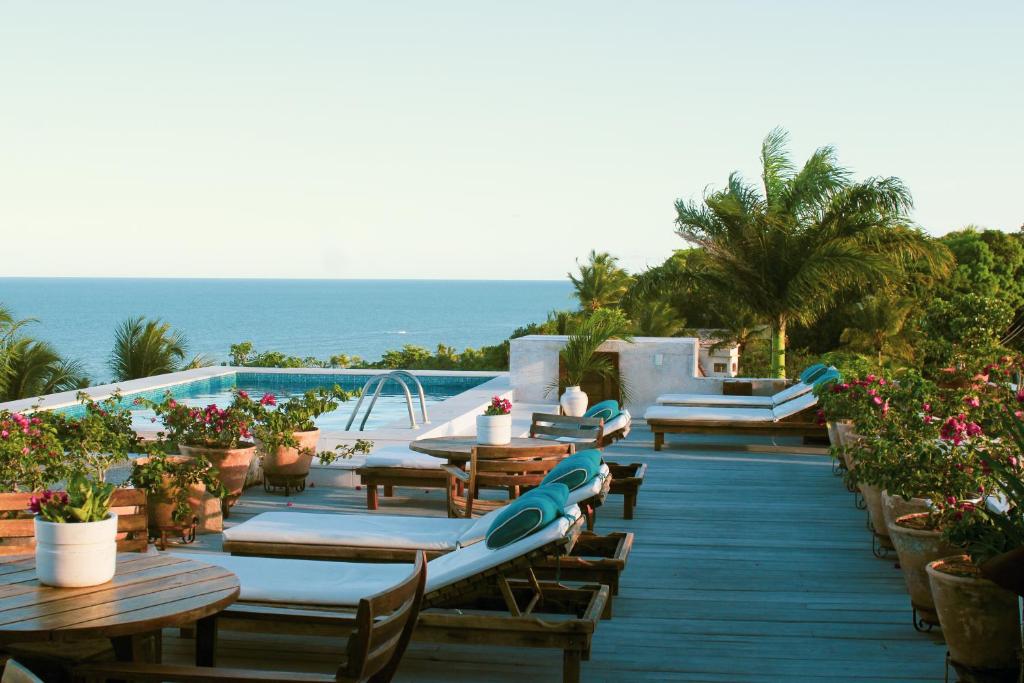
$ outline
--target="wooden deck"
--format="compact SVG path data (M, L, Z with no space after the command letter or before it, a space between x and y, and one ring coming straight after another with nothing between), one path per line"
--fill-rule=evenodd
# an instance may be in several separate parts
M607 449L608 458L626 462L648 462L649 468L634 521L622 520L621 497L611 497L598 514L598 531L629 530L637 537L615 606L615 617L598 625L591 660L583 665L584 681L700 681L733 682L826 681L942 681L945 649L940 637L919 634L912 629L909 605L895 561L874 559L864 512L854 509L851 496L831 473L829 459L808 448L776 448L771 452L755 452L741 444L725 449L703 447L692 437L670 437L665 450L655 454L650 432L638 429L627 440ZM562 655L553 651L444 646L412 643L396 681L559 681ZM333 672L341 642L225 633L220 642L219 664ZM365 511L365 493L339 489L311 489L290 498L250 491L236 507L230 523L269 509L329 510L338 512ZM444 515L443 492L398 490L396 499L382 499L381 513ZM191 658L191 643L167 634L164 660L184 662ZM201 547L218 550L217 537L203 537Z

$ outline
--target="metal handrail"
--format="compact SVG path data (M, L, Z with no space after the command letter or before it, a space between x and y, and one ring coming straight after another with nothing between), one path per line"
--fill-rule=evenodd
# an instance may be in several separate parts
M410 428L414 429L418 426L415 417L412 402L412 396L407 383L404 379L411 379L415 385L420 401L422 415L424 424L429 424L424 390L418 378L410 372L403 370L396 370L388 373L374 376L365 383L360 393L359 399L346 425L346 432L350 429L370 388L376 384L373 396L359 427L359 431L363 431L374 406L382 391L384 385L389 379L397 382L402 388L405 395L407 408L410 421Z

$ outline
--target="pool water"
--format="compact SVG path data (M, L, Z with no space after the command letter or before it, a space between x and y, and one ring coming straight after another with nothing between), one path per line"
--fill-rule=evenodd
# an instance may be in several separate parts
M223 407L231 403L234 390L245 390L255 399L271 392L281 402L312 389L332 387L336 384L349 391L359 390L372 375L339 375L329 374L239 372L160 389L126 395L122 400L123 404L131 408L134 428L148 430L161 426L153 411L133 404L135 398L142 396L159 401L168 390L177 401L189 406L202 407L213 404ZM364 429L371 430L398 423L408 427L408 411L404 393L397 382L390 381L385 384ZM492 377L442 376L421 376L429 418L430 407L487 381ZM337 410L320 416L316 421L317 428L329 431L343 431L359 399L354 398L339 405ZM352 429L357 430L372 397L372 393L364 400ZM419 399L414 388L410 385L417 424L422 424ZM68 407L60 410L71 415L81 411L81 407Z

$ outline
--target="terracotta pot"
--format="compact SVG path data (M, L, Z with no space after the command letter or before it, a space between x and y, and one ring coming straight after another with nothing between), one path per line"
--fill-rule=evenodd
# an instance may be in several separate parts
M308 475L318 442L320 433L319 428L309 431L295 432L294 436L299 443L298 447L290 447L280 446L271 452L267 451L263 444L258 443L262 454L262 464L264 475L304 476Z
M957 554L958 550L943 540L940 532L932 529L918 529L906 526L906 522L927 517L927 513L917 513L897 518L889 527L890 538L895 547L912 605L920 621L930 625L939 624L931 591L926 568L929 563L942 558Z
M227 492L225 500L226 506L233 506L243 491L249 469L257 447L253 444L244 442L237 448L230 449L224 448L213 448L179 445L179 450L183 456L205 456L218 471L218 477Z
M859 488L864 498L869 516L872 530L877 538L882 548L889 549L893 548L889 535L884 516L882 503L881 490L877 487L864 484L860 484Z
M890 496L887 491L883 490L881 494L882 510L886 529L900 517L916 513L929 512L929 499L917 498L906 499L901 496Z
M981 566L982 575L995 583L1024 597L1024 545L1014 550L1007 552L993 558Z
M983 670L987 675L984 680L1003 680L997 672L1005 672L1005 680L1015 681L1018 668L1017 650L1020 646L1020 627L1017 595L982 577L979 571L971 565L968 556L960 555L931 562L927 567L932 593L950 656L964 681L964 674L970 677L971 669Z
M170 484L170 476L164 475L164 485L160 490L147 492L147 500L148 522L151 529L162 529L167 530L191 524L191 517L200 516L206 491L205 485L197 484L189 487L188 496L188 504L192 511L190 519L180 522L174 520L174 512L176 508L176 499L179 488ZM171 456L167 459L173 463L180 463L192 460L191 456ZM138 462L143 463L149 460L148 458L139 458Z

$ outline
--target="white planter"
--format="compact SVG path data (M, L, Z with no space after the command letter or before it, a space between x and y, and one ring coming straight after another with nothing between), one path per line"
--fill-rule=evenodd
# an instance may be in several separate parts
M476 420L477 428L477 442L482 445L505 445L510 443L511 439L511 414L494 416L482 415L477 416Z
M579 386L568 386L560 399L560 403L563 414L568 416L579 417L583 416L587 409L588 405L588 397L586 393L581 390Z
M117 525L117 516L112 512L107 519L98 522L78 523L56 523L45 521L38 517L34 519L36 542L36 570L38 580L43 584L59 587L85 587L99 585L110 581L115 574L117 547L116 543Z

